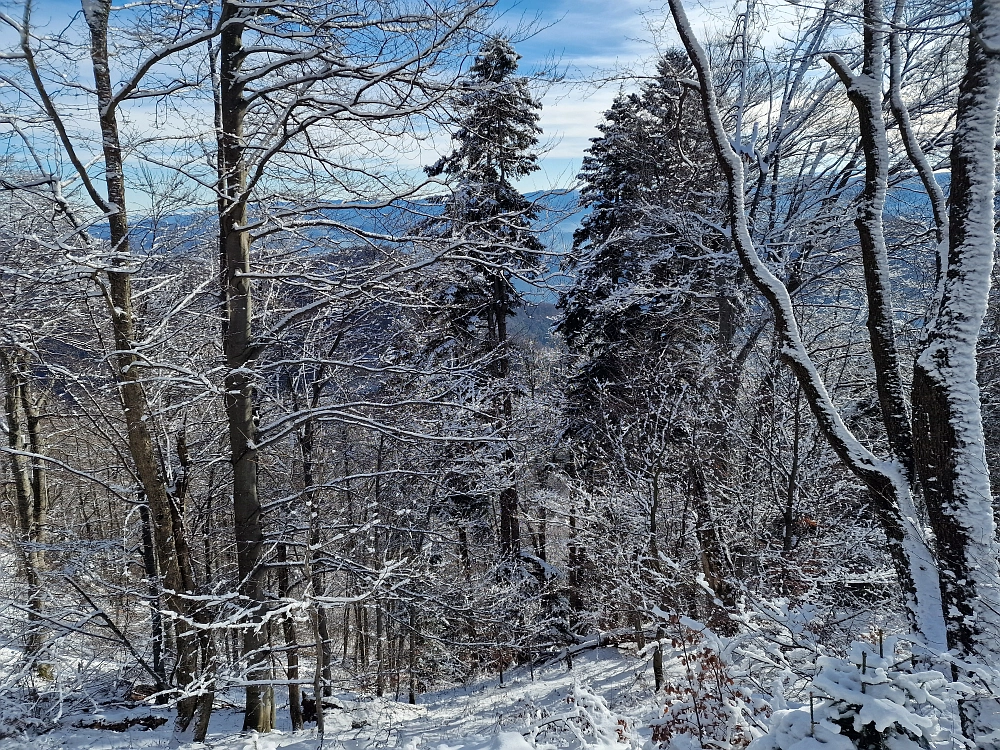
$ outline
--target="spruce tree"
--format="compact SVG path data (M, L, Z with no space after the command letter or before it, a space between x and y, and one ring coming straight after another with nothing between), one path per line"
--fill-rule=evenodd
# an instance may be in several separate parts
M692 359L685 354L712 337L718 319L717 278L711 262L703 262L718 242L691 216L719 214L714 205L718 177L713 154L705 146L705 136L696 98L686 93L679 79L689 75L687 60L678 53L667 53L658 66L657 76L635 93L618 95L599 128L602 135L593 139L580 172L582 205L591 209L574 235L573 249L563 264L575 280L559 299L562 315L556 327L580 362L569 393L569 429L585 440L592 426L603 420L593 411L598 403L613 412L648 407L647 400L661 362L670 363L673 382L686 377L679 365Z
M508 339L508 320L525 301L515 282L534 277L543 246L532 226L537 216L536 208L512 183L537 170L540 104L531 94L527 78L517 75L519 57L509 40L495 36L484 42L456 101L457 125L454 150L427 169L428 175L446 178L453 187L435 231L460 247L464 260L448 264L436 290L445 320L438 344L458 351L459 355L484 363L476 372L481 383L492 391L492 410L498 432L506 434L513 415L510 345ZM506 478L499 497L500 549L505 556L516 555L520 549L517 490L513 468L515 456L509 441L501 454ZM469 497L468 487L459 487L456 496Z
M732 281L726 241L710 225L723 225L718 166L708 143L697 99L681 82L692 74L685 56L667 52L654 76L635 93L623 93L615 100L585 157L581 173L583 205L590 209L574 237L573 248L564 264L574 280L558 302L563 315L556 326L576 358L575 371L566 387L565 444L578 457L568 469L587 486L639 480L650 492L639 512L647 518L648 543L630 553L656 570L659 563L656 533L661 487L687 492L698 520L695 526L700 570L723 602L729 603L725 545L713 517L717 488L726 486L726 430L722 404L735 400L727 365L735 321L727 296ZM581 571L589 567L582 549L572 564ZM678 597L698 601L697 589ZM726 628L725 618L712 623Z

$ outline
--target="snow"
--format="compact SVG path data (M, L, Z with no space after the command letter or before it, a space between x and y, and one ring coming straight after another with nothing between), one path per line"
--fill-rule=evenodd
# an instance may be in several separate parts
M58 748L97 750L151 750L158 748L233 750L318 750L323 747L358 750L381 747L403 750L534 750L584 746L601 750L629 750L621 741L619 718L628 724L628 745L650 746L652 731L650 721L662 713L662 700L654 698L650 661L619 653L617 649L603 647L576 658L571 671L561 662L535 668L535 680L527 667L509 671L502 686L494 677L479 683L420 695L418 706L383 698L336 695L337 708L326 707L326 739L322 745L314 729L291 733L286 707L278 707L278 731L265 735L241 733L242 713L235 708L221 707L214 711L206 744L176 743L172 738L173 712L160 706L114 707L63 717L59 728L36 738L0 740L0 750L54 750ZM136 726L122 732L74 727L101 719L108 723L152 715L169 719L153 731Z
M501 732L491 737L480 739L471 739L464 741L460 741L454 744L446 742L437 745L437 750L531 750L532 746L528 743L522 735L516 732ZM416 750L419 741L415 740L407 744L404 750Z
M823 656L806 649L784 652L786 667L795 663L799 678L780 668L751 675L747 665L763 663L747 649L748 639L769 644L767 634L721 638L688 620L688 650L664 644L665 691L654 693L650 647L597 648L578 654L571 670L561 661L509 670L502 684L495 678L418 695L418 706L384 697L341 693L327 699L325 740L319 738L314 727L292 733L286 708L279 693L278 730L269 734L243 733L239 693L220 694L205 744L182 742L172 735L173 712L167 707L144 704L93 704L90 712L67 708L56 728L39 736L0 739L0 750L154 750L159 748L229 750L375 750L695 750L739 750L749 745L749 750L854 750L860 732L877 730L892 750L956 750L957 701L970 690L933 670L908 672L909 658L897 662L898 639L886 637L881 646L858 642L843 657ZM87 728L95 724L131 723L152 717L163 721L153 729L133 725L123 731ZM10 731L16 706L0 704L0 731ZM984 705L984 726L1000 726L1000 705ZM700 743L694 725L694 705L700 705L700 721L710 733ZM16 663L17 652L7 649L8 662ZM723 704L715 698L718 689L728 694ZM704 687L685 692L695 682Z
M82 9L89 26L100 26L104 15L103 4L103 0L81 0Z
M972 631L973 650L988 663L997 661L997 639L1000 634L1000 593L998 589L998 545L977 378L977 346L987 307L995 253L994 202L996 183L993 157L1000 86L1000 60L994 55L980 55L980 75L966 78L969 89L959 98L955 146L952 158L952 183L948 265L938 315L930 327L927 346L917 359L917 365L944 395L949 429L954 433L954 447L946 458L954 482L953 497L947 499L941 512L967 537L961 563L945 574L969 579L950 581L950 590L964 589L963 596L979 602L974 625L950 623L952 629L967 628ZM1000 36L1000 7L984 2L970 24L977 25L983 38Z
M670 0L670 8L679 34L698 73L708 128L729 187L731 236L743 266L760 293L768 302L775 319L775 328L781 342L780 355L796 375L820 428L841 460L869 484L880 479L887 480L895 490L897 507L884 515L898 525L913 591L907 603L915 629L933 652L945 650L944 625L937 612L942 592L932 569L925 564L930 557L923 549L926 545L921 531L904 517L912 505L910 492L898 462L881 460L859 440L847 425L833 401L819 370L804 344L789 291L761 258L751 236L745 204L743 159L733 149L727 134L714 87L711 82L711 69L708 55L697 40L681 0Z
M815 661L819 670L810 687L810 703L774 712L769 733L750 745L748 750L851 750L864 744L863 731L876 731L886 746L898 750L917 750L921 748L954 748L956 740L947 724L958 696L965 691L965 686L950 682L942 673L934 670L914 673L900 672L892 657L895 642L885 644L890 658L880 658L869 644L854 643L848 658L820 657Z

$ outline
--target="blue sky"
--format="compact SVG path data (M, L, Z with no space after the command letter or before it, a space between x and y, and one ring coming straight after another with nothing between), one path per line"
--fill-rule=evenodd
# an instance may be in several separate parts
M645 68L643 62L651 59L654 50L647 24L663 18L662 13L649 13L650 0L500 0L498 7L502 23L509 28L516 28L524 22L536 22L539 29L532 37L518 44L517 49L523 57L521 66L526 73L555 59L568 73L570 78L579 79L619 68ZM595 127L619 90L618 82L598 87L581 83L577 85L559 84L544 92L541 124L550 148L541 160L542 171L524 181L521 186L525 190L565 187L575 179L590 138L599 134Z
M649 70L654 53L650 25L662 24L667 10L656 0L498 0L499 27L511 30L531 26L537 31L516 45L523 57L522 70L528 74L555 61L573 83L560 83L541 91L543 104L541 123L547 148L541 160L542 170L523 181L520 186L524 191L569 187L574 181L590 139L599 133L595 128L621 87L618 81L599 87L583 82L593 76L619 69ZM35 0L36 23L60 25L79 9L79 0ZM13 40L7 29L0 29L0 41L10 44ZM437 143L436 148L447 148L447 144Z
M555 58L578 85L556 85L544 93L541 124L551 147L541 160L542 170L518 185L524 191L566 187L572 184L580 168L589 140L600 133L595 128L621 88L634 89L636 80L627 73L643 76L654 70L658 49L681 46L665 0L499 0L496 7L502 27L516 28L534 20L539 31L517 45L523 71L528 72ZM685 0L686 9L696 34L703 39L731 26L739 0ZM794 15L796 4L768 4L771 25L765 36L778 38L788 17ZM604 79L603 86L583 82L596 77Z

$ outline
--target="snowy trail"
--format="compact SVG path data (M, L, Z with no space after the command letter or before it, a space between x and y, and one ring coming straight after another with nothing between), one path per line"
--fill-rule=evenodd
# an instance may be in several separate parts
M417 706L386 699L353 700L346 694L337 697L344 709L326 709L327 737L322 747L343 750L370 750L374 748L399 748L405 750L527 750L528 744L521 738L540 722L539 741L559 747L572 747L574 737L550 718L571 710L574 685L586 686L601 696L615 713L627 719L640 734L648 733L648 720L656 714L649 663L611 648L603 648L577 658L571 671L562 662L535 669L534 680L527 669L512 670L501 686L495 677L475 684L422 694ZM60 729L31 740L0 740L0 750L53 750L60 747L75 750L147 750L170 747L170 722L155 730L133 728L123 732L75 728L73 724L102 717L110 723L131 716L161 715L172 719L172 715L150 706L132 709L110 709L97 714L68 716ZM182 748L202 747L212 750L320 750L320 744L314 729L292 734L284 709L279 714L279 732L258 736L240 734L241 714L233 709L219 709L214 713L207 743Z
M542 717L565 712L576 681L589 686L608 701L612 708L626 715L639 704L639 699L652 699L652 686L646 663L622 656L614 649L600 649L584 660L579 658L571 671L562 664L550 665L536 672L533 682L525 669L514 672L502 687L496 680L480 683L469 688L460 688L427 695L427 710L425 718L408 723L406 731L420 731L426 742L446 741L457 736L487 736L502 731L516 731L526 727Z

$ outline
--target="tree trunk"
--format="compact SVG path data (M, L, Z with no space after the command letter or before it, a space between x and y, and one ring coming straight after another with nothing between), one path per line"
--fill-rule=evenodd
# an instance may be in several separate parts
M376 621L375 625L376 631L375 636L376 658L376 687L375 691L377 697L383 697L385 688L385 673L383 633L384 633L384 619L383 608L381 600L376 600Z
M102 197L77 155L62 119L55 108L36 65L29 35L31 3L25 4L21 49L33 83L45 110L53 123L68 157L94 204L108 218L111 255L106 271L107 285L98 281L107 304L114 335L114 376L118 383L127 430L129 451L152 514L153 540L167 595L163 603L177 615L180 630L177 678L182 687L190 683L197 665L197 651L182 622L185 612L183 582L175 547L179 531L172 528L168 494L164 479L160 474L149 426L149 410L138 372L140 361L135 349L135 323L132 302L131 277L132 273L122 149L120 143L108 45L108 24L111 5L108 0L84 3L84 14L90 33L90 51L105 170L106 199ZM178 720L183 722L184 709L189 703L182 700Z
M300 677L298 646L294 620L290 613L283 616L282 625L286 651L287 667L289 715L293 731L301 730L303 726L303 719L300 687L296 682ZM288 600L291 595L289 576L287 548L286 544L279 544L277 548L277 563L278 593L281 598Z
M162 692L167 687L167 680L163 655L164 637L164 632L160 607L160 593L159 576L153 543L149 508L148 503L143 503L139 508L143 549L143 561L144 569L149 585L149 595L151 604L152 666L158 680L157 691ZM164 694L158 702L165 702L167 698Z
M143 364L136 347L131 278L135 270L129 244L129 231L123 161L117 117L117 106L136 90L141 73L116 94L112 81L113 62L109 52L108 33L111 5L109 0L83 2L83 14L90 33L90 54L103 156L105 198L88 172L89 166L80 159L62 117L56 109L37 66L31 45L30 22L32 3L25 3L21 50L39 100L52 123L68 159L93 203L107 219L109 227L110 255L105 265L106 283L94 277L104 296L113 330L112 372L118 384L126 426L129 452L150 511L152 536L159 572L163 579L163 606L177 616L172 618L177 653L176 682L183 689L192 681L198 665L197 639L192 632L184 595L189 592L185 584L193 579L177 552L184 544L182 527L175 528L170 507L169 489L160 471L157 447L151 433L151 414L139 371ZM179 705L177 729L184 731L189 724L194 706L194 696L182 696Z
M888 256L884 232L883 219L888 180L890 156L883 109L882 83L885 73L885 29L881 0L864 0L864 24L863 65L860 73L854 73L838 55L831 55L827 59L842 81L859 117L860 142L865 159L865 183L855 224L859 234L868 309L867 324L882 418L892 455L899 463L908 481L913 481L913 452L910 419L897 351Z
M995 249L994 219L995 171L994 142L1000 86L1000 6L990 0L976 0L972 3L968 64L960 89L951 161L951 184L947 263L940 306L914 368L913 397L917 468L936 544L949 648L957 650L962 659L997 663L1000 632L1000 574L998 570L998 547L977 380L977 342L985 314Z
M350 637L350 631L351 609L350 605L345 605L343 612L342 645L342 655L341 662L343 666L347 666ZM350 579L348 576L348 584L346 590L346 594L349 598L352 593L352 587L350 584Z
M509 434L513 413L509 379L510 361L508 350L507 318L510 313L510 304L508 299L507 280L503 275L495 274L493 280L493 297L490 314L493 332L494 377L499 391L495 409L500 429L507 441L501 458L505 466L508 485L500 491L499 501L500 550L502 554L509 557L516 556L520 551L519 499L514 468L516 458L513 447L509 440Z
M266 570L263 564L263 531L258 490L254 389L249 368L259 353L252 343L252 326L250 238L245 228L247 221L247 168L244 152L243 130L246 107L244 81L241 76L243 35L247 12L239 4L227 0L222 7L219 76L220 82L221 152L218 156L223 176L220 192L220 251L225 260L225 298L223 346L227 370L224 380L226 390L225 401L233 475L234 524L241 595L247 608L250 625L243 632L242 657L246 664L246 699L243 729L266 733L272 730L271 691L266 687L272 676L266 635L263 623L267 605L264 587Z
M579 534L576 509L572 507L568 519L569 530L568 553L568 573L569 603L571 611L575 614L583 612L584 602L582 586L583 552L578 540ZM574 623L566 623L572 629Z
M418 627L418 622L415 607L411 604L409 615L409 636L408 667L409 689L408 694L409 704L416 705L417 683L416 669L417 665L417 651L419 642Z
M320 523L320 508L314 489L314 449L316 434L316 421L310 417L305 420L301 432L296 433L302 461L302 470L303 492L309 524L309 541L313 550L318 550L321 542ZM317 607L315 617L319 639L318 646L323 652L321 677L324 685L324 696L331 695L333 650L327 607ZM309 566L309 577L313 595L320 595L324 588L322 571L312 561ZM320 378L311 384L310 391L309 408L315 409L320 401L325 381ZM298 398L293 390L293 398ZM295 408L299 408L296 399Z
M745 203L743 162L730 141L720 112L708 56L694 34L681 0L668 0L680 36L695 69L700 86L703 111L709 134L727 185L731 237L743 268L767 303L774 317L775 332L780 341L781 357L796 377L822 432L837 455L870 489L876 515L886 535L888 549L904 595L909 623L932 649L944 649L943 624L940 613L940 589L936 570L916 523L910 487L898 463L884 461L867 449L846 426L801 338L789 291L775 276L760 257L751 237Z
M187 609L183 594L190 591L184 583L192 578L189 571L182 571L177 544L182 543L183 527L175 528L170 498L164 479L159 470L155 446L150 430L149 408L140 379L140 360L135 348L135 327L131 282L132 273L124 171L112 82L108 38L110 1L101 0L85 6L85 14L91 37L91 57L102 137L107 201L97 201L107 215L110 232L111 256L105 294L114 333L115 357L115 376L119 383L127 430L129 450L147 500L152 517L153 537L165 593L163 601L178 618L174 622L177 653L176 676L182 690L194 679L198 661L198 641L186 622ZM185 732L196 708L196 697L186 695L178 703L177 729Z
M710 603L711 615L707 618L710 626L722 635L734 635L737 629L736 624L727 614L735 610L735 591L727 578L732 572L725 543L718 525L715 521L705 480L701 468L695 465L691 467L692 504L697 516L695 532L701 551L702 570L706 581L713 591L713 599Z
M898 478L888 483L876 474L855 471L868 485L875 500L876 515L887 535L900 582L907 597L924 600L910 620L931 642L941 645L940 618L927 610L940 608L940 568L935 565L917 519L913 498L916 481L913 430L901 375L895 335L888 260L883 221L890 158L883 109L882 83L885 73L885 27L880 0L865 0L863 12L865 22L863 66L860 73L854 73L838 55L830 55L827 59L842 81L859 115L860 143L865 159L865 185L856 224L859 236L866 288L869 337L882 419Z
M28 628L25 654L34 664L35 669L43 672L51 669L41 664L46 636L43 620L44 605L41 576L45 566L45 556L39 545L45 542L48 508L48 494L45 468L41 457L45 455L45 447L42 442L36 404L31 393L29 366L22 355L0 352L0 364L3 368L6 381L5 404L11 471L14 479L16 514L16 540L25 579L29 589L28 602ZM31 456L22 455L30 450Z
M657 628L656 635L657 646L653 654L652 665L654 679L655 691L658 693L664 684L663 655L663 641L665 638L664 628L661 626Z

